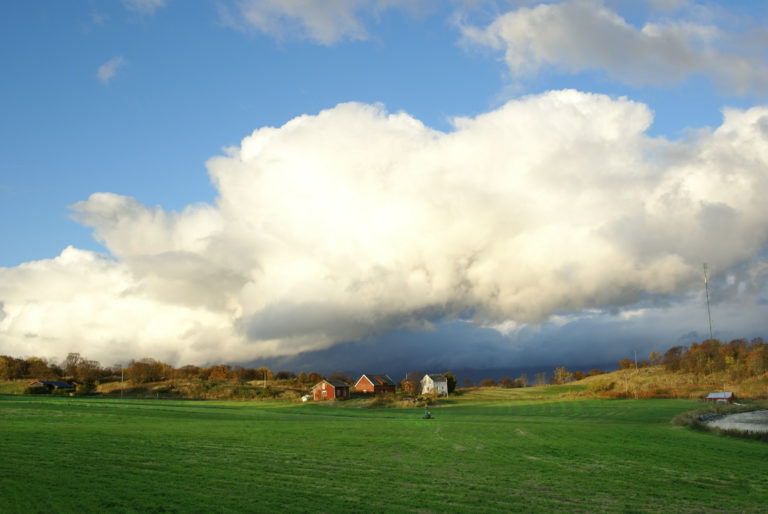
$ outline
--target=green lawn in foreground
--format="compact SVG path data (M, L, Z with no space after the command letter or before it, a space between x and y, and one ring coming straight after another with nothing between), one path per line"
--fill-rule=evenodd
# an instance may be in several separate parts
M430 409L436 419L424 420L420 409L368 409L332 405L14 397L0 397L0 512L63 512L178 511L191 512L294 511L409 511L458 512L579 510L584 511L765 511L768 500L768 444L720 437L668 424L675 414L701 406L696 402L677 400L597 400L521 399L503 392L454 399L447 405Z

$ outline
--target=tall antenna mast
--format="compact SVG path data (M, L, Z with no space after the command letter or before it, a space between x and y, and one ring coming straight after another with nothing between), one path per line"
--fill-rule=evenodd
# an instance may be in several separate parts
M707 263L703 263L703 270L705 289L707 304L707 311L708 315L709 327L710 341L713 340L711 316L709 294L708 269Z

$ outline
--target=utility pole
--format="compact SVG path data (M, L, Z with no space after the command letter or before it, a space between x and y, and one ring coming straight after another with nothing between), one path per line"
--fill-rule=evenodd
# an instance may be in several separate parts
M705 290L707 305L707 309L709 325L709 329L710 341L714 340L713 339L712 325L709 295L708 267L707 263L703 263L703 274L704 278Z

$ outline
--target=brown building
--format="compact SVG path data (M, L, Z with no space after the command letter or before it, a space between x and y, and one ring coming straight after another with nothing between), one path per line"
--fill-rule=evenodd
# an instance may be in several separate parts
M387 375L369 375L363 374L354 386L356 392L380 394L390 392L395 394L396 386L392 379Z
M314 400L348 399L350 390L348 385L341 381L324 379L315 385L312 390Z

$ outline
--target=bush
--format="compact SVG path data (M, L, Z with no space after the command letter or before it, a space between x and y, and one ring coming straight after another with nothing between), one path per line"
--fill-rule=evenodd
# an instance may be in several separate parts
M77 384L75 390L76 394L89 394L95 391L95 387L93 384L87 383L83 383L85 384Z
M370 408L382 408L391 407L395 406L395 398L394 394L378 394L367 402L367 406Z
M638 392L636 397L640 399L652 399L650 398L664 399L673 398L674 396L671 391L667 388L661 388L657 387L653 388L639 391Z
M24 394L49 394L50 392L46 387L40 386L29 386L24 389Z
M591 393L595 393L606 392L612 390L615 386L615 382L607 380L600 380L589 384L588 389Z

